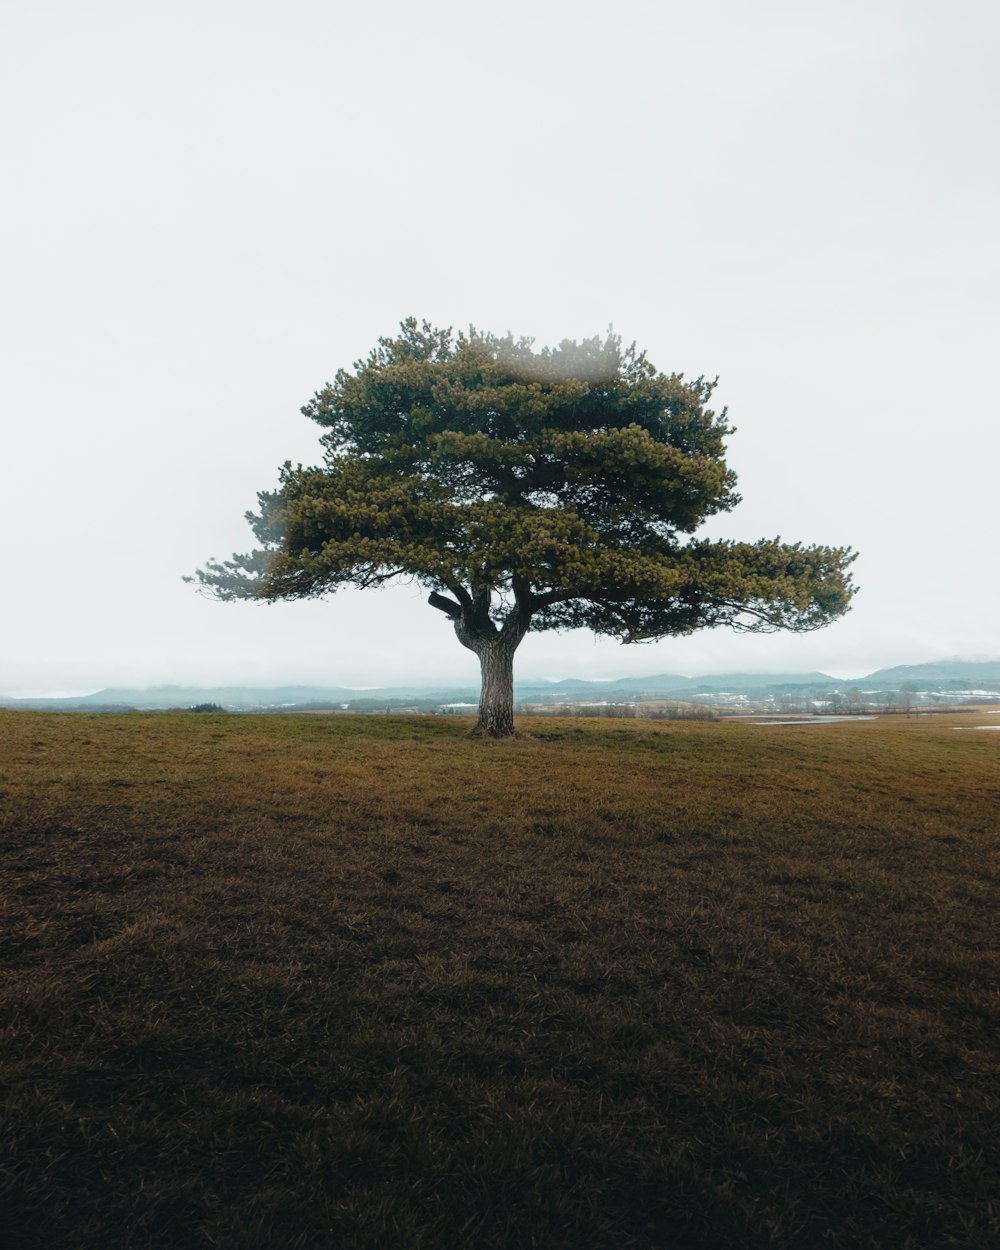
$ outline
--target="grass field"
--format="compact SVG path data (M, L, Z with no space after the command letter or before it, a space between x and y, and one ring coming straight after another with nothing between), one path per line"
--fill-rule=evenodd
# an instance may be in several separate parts
M0 713L0 839L2 847L0 1243L6 1250L181 1247L617 1250L993 1249L1000 1244L1000 957L997 930L1000 734L955 730L977 718L933 716L797 727L531 719L529 739L479 743L456 718Z

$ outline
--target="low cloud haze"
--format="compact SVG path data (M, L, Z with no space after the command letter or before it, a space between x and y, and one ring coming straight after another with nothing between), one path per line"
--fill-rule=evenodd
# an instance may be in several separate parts
M319 460L318 430L298 407L408 315L554 341L615 331L643 347L660 370L721 377L715 397L737 428L728 452L744 502L705 534L855 546L860 594L847 618L817 635L740 636L718 631L631 649L584 633L529 636L517 656L523 678L817 669L846 676L947 655L1000 655L995 497L1000 444L991 369L998 339L1000 90L995 69L1000 9L986 0L874 0L830 6L738 1L508 4L502 11L433 0L422 6L183 2L162 10L110 0L84 5L7 6L0 20L0 90L6 124L0 442L9 518L1 539L8 597L0 630L0 694L40 694L166 682L372 684L474 677L478 665L416 586L275 606L211 603L180 580L199 565L253 545L243 514L285 461Z

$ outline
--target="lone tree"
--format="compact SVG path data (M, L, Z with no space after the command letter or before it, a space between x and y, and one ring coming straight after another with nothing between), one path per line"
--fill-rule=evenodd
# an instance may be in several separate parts
M324 596L341 586L374 587L398 578L414 578L430 590L429 603L449 619L460 642L478 655L483 679L476 734L498 738L513 734L513 655L528 630L587 628L632 644L724 624L750 631L817 630L847 611L852 592L849 549L780 543L694 540L690 536L707 517L736 506L735 476L724 463L725 415L707 407L714 383L659 373L639 351L612 335L534 352L531 339L437 329L409 318L350 372L342 370L301 411L324 428L322 467L283 466L277 491L259 493L259 512L246 514L261 548L199 569L195 578L218 598L288 599Z

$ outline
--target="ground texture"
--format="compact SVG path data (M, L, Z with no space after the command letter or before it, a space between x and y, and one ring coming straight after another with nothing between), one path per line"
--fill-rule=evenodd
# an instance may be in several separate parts
M613 1250L991 1249L1000 1243L1000 1003L997 929L1000 735L955 730L973 720L931 716L805 727L530 720L530 739L472 742L460 720L331 716L91 715L0 714L0 969L0 1243L9 1250L200 1247Z

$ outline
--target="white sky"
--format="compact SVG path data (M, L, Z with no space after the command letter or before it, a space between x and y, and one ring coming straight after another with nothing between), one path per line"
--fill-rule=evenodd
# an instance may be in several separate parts
M821 669L841 675L954 654L1000 654L996 540L1000 450L995 393L1000 270L1000 5L993 0L538 0L505 4L225 0L5 0L0 8L0 113L3 117L1 467L9 510L1 541L8 597L0 622L0 693L76 692L117 684L301 681L360 685L475 677L478 665L416 587L272 606L207 602L180 579L207 559L253 546L243 515L285 460L317 461L319 429L297 411L316 389L411 314L436 323L534 335L540 344L615 330L646 349L659 369L715 376L737 431L729 450L745 502L711 532L856 546L861 593L846 619L815 635L738 636L723 630L631 649L582 633L528 636L517 657L520 677Z

